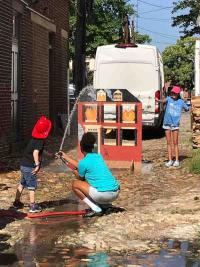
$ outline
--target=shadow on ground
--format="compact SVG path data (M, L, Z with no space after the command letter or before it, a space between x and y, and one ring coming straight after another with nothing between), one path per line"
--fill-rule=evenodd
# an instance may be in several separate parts
M58 207L58 208L62 206L67 209L69 208L73 209L75 207L70 205L78 205L79 202L80 201L71 197L67 197L69 198L59 200L49 201L40 202L39 204L42 208L43 209L54 208ZM100 205L103 210L103 214L106 215L110 215L108 214L122 212L127 211L123 208L111 205L108 206ZM65 206L68 204L70 206Z
M164 137L165 135L165 133L163 129L162 128L156 129L152 129L148 128L150 129L143 129L142 134L142 139L144 140L159 139Z
M114 206L112 206L108 208L103 211L104 215L108 215L114 213L124 212L127 210L125 209L120 207Z
M3 252L6 251L10 248L12 247L7 243L6 242L11 236L7 234L0 234L0 252L1 250L0 255L0 266L3 265L9 266L14 263L18 261L18 259L16 255L17 254L12 253L8 253L4 252L6 253Z
M74 200L66 198L67 199L56 200L52 201L48 201L40 202L39 204L43 209L48 208L58 207L66 204L78 204L78 201L76 200Z

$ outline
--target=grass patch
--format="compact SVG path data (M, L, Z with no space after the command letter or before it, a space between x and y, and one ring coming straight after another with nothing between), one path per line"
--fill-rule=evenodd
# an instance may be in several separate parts
M196 149L198 150L194 150L192 153L192 158L190 159L190 163L189 170L191 173L195 173L200 174L200 149Z

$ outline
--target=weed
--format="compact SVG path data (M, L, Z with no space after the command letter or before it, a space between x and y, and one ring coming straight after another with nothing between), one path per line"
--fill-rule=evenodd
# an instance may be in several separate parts
M192 173L200 173L200 151L198 148L196 151L195 149L192 153L192 157L190 162L189 171Z

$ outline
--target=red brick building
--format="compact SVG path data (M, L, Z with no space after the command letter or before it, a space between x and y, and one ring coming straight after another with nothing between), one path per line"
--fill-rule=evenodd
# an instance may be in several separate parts
M27 139L30 135L33 125L38 117L43 114L49 117L54 121L58 113L67 113L67 72L68 60L67 55L69 20L68 21L69 0L1 0L0 3L0 155L7 153L11 147L13 143L19 143Z

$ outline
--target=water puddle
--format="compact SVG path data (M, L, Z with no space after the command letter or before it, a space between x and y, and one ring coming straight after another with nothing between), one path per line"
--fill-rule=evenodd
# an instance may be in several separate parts
M148 161L150 162L144 161L142 163L142 174L150 174L151 173L153 169L153 165L152 162Z
M20 266L32 267L63 266L78 266L101 267L121 266L136 267L148 267L152 266L159 267L200 267L200 259L193 258L191 253L188 251L191 249L191 245L188 241L170 240L166 242L166 249L162 249L159 253L145 254L117 253L95 252L84 248L76 247L68 247L57 240L61 236L69 236L81 227L87 227L86 222L79 216L69 216L67 217L58 217L33 220L24 228L25 235L24 239L15 246L14 250L4 254L0 254L0 266L11 266L15 267ZM56 211L77 210L77 203L69 203L56 208Z
M178 251L174 252L169 252L165 250L161 250L160 253L151 254L147 255L143 254L139 255L129 254L114 254L103 252L97 252L95 253L84 248L71 248L55 243L55 237L59 234L66 234L66 226L71 227L71 230L76 228L77 226L75 222L64 222L65 227L55 230L55 226L48 226L48 230L51 230L46 237L46 228L44 229L40 226L35 225L31 227L29 234L29 238L26 239L16 247L15 254L8 254L7 258L4 258L5 265L1 262L0 266L22 266L30 267L47 266L78 266L101 267L123 266L132 267L200 267L200 259L196 259L191 256Z

